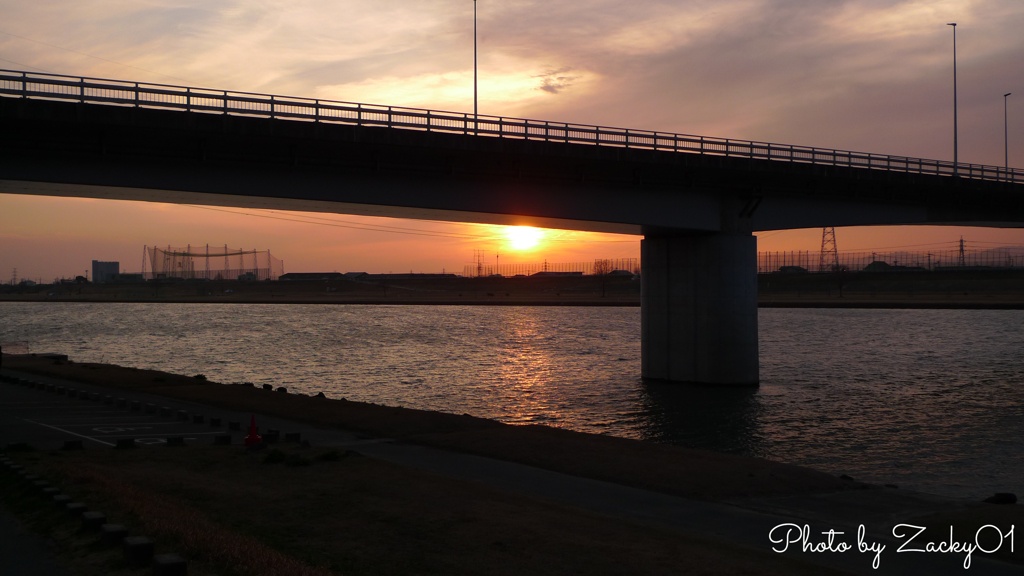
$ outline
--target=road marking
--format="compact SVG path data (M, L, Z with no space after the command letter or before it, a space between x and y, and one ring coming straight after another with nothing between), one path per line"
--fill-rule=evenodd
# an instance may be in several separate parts
M91 429L95 432L103 434L109 434L117 432L130 432L138 430L143 430L152 429L152 427L148 426L133 428L135 427L110 427L102 426Z
M164 432L160 433L140 434L110 434L103 436L106 438L118 438L122 437L135 438L143 438L153 436L165 437L169 435L176 436L181 433L177 434L173 432ZM223 432L216 432L198 433L190 432L189 434L194 436L203 435L212 435L223 434Z
M21 419L24 421L42 426L56 430L75 436L87 439L99 443L109 446L114 446L114 444L100 440L87 436L79 434L53 426L33 421L26 419Z

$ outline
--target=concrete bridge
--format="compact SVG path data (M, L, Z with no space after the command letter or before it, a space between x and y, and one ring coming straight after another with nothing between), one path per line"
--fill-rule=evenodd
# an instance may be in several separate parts
M757 385L758 374L755 231L831 226L927 224L1024 227L1024 170L903 157L647 131L98 79L0 71L0 193L66 196L279 209L642 234L642 369L644 378L714 384Z

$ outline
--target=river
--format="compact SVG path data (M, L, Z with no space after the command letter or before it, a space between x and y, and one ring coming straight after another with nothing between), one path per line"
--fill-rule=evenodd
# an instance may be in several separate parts
M773 459L868 481L957 497L982 498L997 492L1024 492L1024 311L920 310L761 309L759 313L761 387L754 389L721 389L641 382L640 375L640 312L638 308L270 305L218 304L0 303L0 341L28 341L32 351L62 352L79 362L105 362L190 375L202 373L213 381L268 383L295 391L401 406L470 414L511 423L533 423Z

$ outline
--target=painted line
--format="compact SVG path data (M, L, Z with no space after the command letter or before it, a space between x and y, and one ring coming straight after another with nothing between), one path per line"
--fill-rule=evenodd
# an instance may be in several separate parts
M56 430L79 437L87 439L99 443L109 446L114 446L114 444L100 440L87 436L79 434L53 426L48 425L26 419L21 419L24 421L42 426Z
M87 427L92 426L96 427L117 426L139 426L144 425L148 426L159 425L173 425L184 424L184 422L164 422L159 421L155 422L124 423L116 422L115 423L109 422L103 422L83 423L57 424L54 426L81 427Z
M135 438L158 437L164 437L168 435L179 435L182 433L176 434L169 432L165 432L161 433L133 434L105 434L103 438ZM192 436L205 435L210 435L225 434L221 432L209 432L207 433L186 433Z

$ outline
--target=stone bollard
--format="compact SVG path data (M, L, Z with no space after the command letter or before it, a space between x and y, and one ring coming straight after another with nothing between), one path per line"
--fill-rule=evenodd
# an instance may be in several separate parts
M87 530L99 530L103 524L106 524L106 517L104 513L96 511L87 511L82 513L81 518L83 528Z
M221 425L221 418L216 418L210 417L209 422L211 427L220 427Z
M232 436L228 434L223 435L216 435L214 438L214 445L230 445L232 440Z
M170 418L172 415L172 409L169 407L160 407L160 416L166 418Z
M154 414L157 410L156 405L151 403L147 403L145 406L145 412L149 414Z
M150 539L143 536L136 536L123 538L122 546L124 557L127 563L135 567L145 566L151 563L154 553L154 544Z
M108 405L112 405L114 402L114 398L110 395L105 395L103 399L104 404Z
M270 444L277 443L280 438L280 431L273 429L268 429L263 436L263 442Z
M120 438L116 440L115 449L131 449L136 448L136 443L134 438Z
M205 416L201 415L193 415L193 423L196 424L203 424L205 421Z
M117 408L124 408L127 406L127 402L125 398L117 398L115 403Z
M130 410L133 411L141 411L141 402L139 401L133 400L130 404Z
M277 392L283 393L287 393L288 391L286 387L282 386L276 389Z
M65 387L59 386L56 389L56 393L59 395L65 395L66 393Z
M269 391L273 391L274 388L273 385L269 384L264 384L261 389Z
M228 429L232 431L240 431L240 422L230 421L228 423Z
M84 450L83 440L65 440L62 449L67 451L74 450Z
M93 401L97 401L101 400L102 396L98 393L94 392L90 394L90 399Z
M184 441L184 437L166 437L166 445L169 447L179 447L185 445Z
M58 509L66 509L67 504L71 503L71 497L67 495L63 494L59 494L52 497L52 500Z
M182 421L188 421L189 417L189 413L187 411L183 410L178 410L177 413L177 420Z
M187 564L184 558L176 554L162 554L154 557L152 565L154 576L185 576L187 573Z
M69 515L76 517L81 516L87 509L86 503L76 502L72 502L67 504L65 508Z
M101 541L107 544L113 545L120 544L128 534L128 530L124 525L118 524L108 524L110 523L101 525Z
M290 433L285 433L285 442L290 443L301 443L301 432L292 432Z
M77 398L78 394L77 390L72 388L68 388L66 392L66 395L71 398Z

